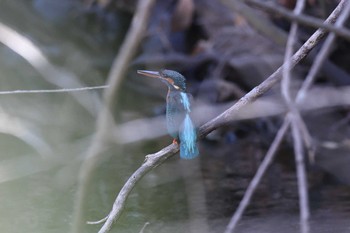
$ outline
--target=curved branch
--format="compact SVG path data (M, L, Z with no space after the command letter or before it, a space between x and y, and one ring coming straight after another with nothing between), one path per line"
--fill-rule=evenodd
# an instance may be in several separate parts
M126 202L127 197L140 179L151 170L159 165L179 151L179 148L177 144L171 144L158 152L154 154L147 155L145 160L141 167L136 170L130 177L125 184L121 190L113 205L113 207L107 218L105 223L99 231L99 233L103 233L107 232L112 228L112 224L118 219L121 214Z
M122 212L129 194L141 178L148 172L160 164L173 155L178 152L178 146L173 144L168 146L156 153L148 155L144 163L133 174L124 185L122 189L119 193L114 203L111 211L108 215L105 223L99 232L100 233L108 232L111 228L113 223L117 220ZM267 79L244 96L238 102L218 116L200 127L199 131L198 138L203 138L212 131L226 124L234 119L237 112L246 105L252 102L272 88L275 84L281 80L281 73L284 65L283 65L278 69ZM291 58L291 68L293 67L306 57L306 56L320 41L326 34L326 29L320 29L315 32ZM343 5L339 4L337 8L333 12L326 21L328 23L333 23L338 17L342 9Z

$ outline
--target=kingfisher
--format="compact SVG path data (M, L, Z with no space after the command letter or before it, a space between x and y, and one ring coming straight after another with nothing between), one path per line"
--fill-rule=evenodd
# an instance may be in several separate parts
M158 71L138 70L137 73L143 75L154 78L157 78L167 85L168 91L166 101L166 115L167 129L170 136L174 138L173 143L179 144L180 148L180 157L183 159L192 159L198 156L199 152L197 145L197 135L195 127L192 120L190 116L191 108L191 95L186 92L186 80L184 76L176 71L163 69L164 70Z

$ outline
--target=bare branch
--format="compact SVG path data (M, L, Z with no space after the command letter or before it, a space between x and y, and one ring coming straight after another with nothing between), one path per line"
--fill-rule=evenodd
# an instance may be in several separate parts
M329 23L326 23L322 20L311 16L300 14L296 15L291 11L276 4L269 2L254 0L243 0L247 3L251 5L256 6L260 8L270 12L279 14L279 15L288 19L292 21L299 22L297 23L318 28L322 28L334 33L339 36L340 36L345 39L350 40L350 31L344 28L337 27Z
M230 221L224 233L229 233L233 232L238 223L242 216L246 208L249 204L252 196L264 175L269 166L273 160L275 154L278 148L282 141L284 136L288 129L289 125L289 121L287 119L283 124L277 133L275 138L270 147L258 169L252 180L249 185L236 211Z
M326 60L331 50L333 44L336 38L336 34L332 31L327 37L323 44L321 49L316 57L314 62L299 91L298 92L295 102L298 104L305 101L305 99L307 92L310 88L315 79L317 74ZM312 163L314 160L314 152L310 143L307 131L306 126L302 123L299 127L301 132L304 136L304 140L306 145L309 150L309 159ZM341 29L344 24L350 13L350 3L345 7L344 11L336 22L334 27Z
M294 140L294 147L296 151L296 160L298 177L299 193L301 200L300 206L302 213L302 217L304 214L304 219L308 214L309 210L305 208L307 208L308 203L306 199L307 195L307 191L305 187L307 186L307 180L304 169L303 155L303 148L301 144L300 136L307 127L304 125L298 126L295 123L292 127L292 132ZM300 104L302 100L303 101L307 91L310 87L313 82L318 71L325 60L329 52L329 50L335 38L335 34L331 33L327 38L321 50L309 72L301 88L298 92L295 102ZM340 28L344 23L349 15L350 11L350 4L345 1L341 1L338 6L343 3L343 8L342 13L337 21L335 25ZM306 224L302 224L302 232L308 232L308 227ZM302 122L297 120L295 121L300 123ZM301 115L293 115L299 117Z
M289 113L286 117L290 118L293 139L294 145L294 152L295 156L297 173L298 183L299 196L300 218L301 233L308 233L310 228L308 223L310 212L309 208L308 191L307 175L306 174L304 158L304 149L301 135L299 126L303 121L291 95L290 91L291 69L291 56L292 56L297 37L298 26L297 22L293 22L291 28L288 39L286 48L285 57L285 65L283 71L283 77L281 85L281 92L287 105L289 109ZM294 11L293 11L295 15L300 15L305 7L305 0L298 0L295 7Z
M31 41L27 38L11 28L4 24L0 23L0 42L4 44L27 61L45 80L57 86L64 88L69 88L73 86L82 87L84 86L79 80L76 75L69 71L60 69L50 62L40 49ZM89 95L79 95L74 92L72 92L73 97L92 115L96 116L96 109L93 103L98 102L97 97L95 100L91 98L95 98Z
M265 171L267 168L269 163L265 161L266 157L268 159L272 158L273 155L268 154L263 161L245 193L244 197L226 229L225 233L233 232L235 228L245 209L249 203L252 195L256 188L256 186L260 181L261 177ZM302 202L302 218L308 217L307 213L308 209L305 209L306 203L305 202L307 195L305 188L307 184L303 182L307 180L306 179L304 173L302 173L304 164L300 157L303 154L301 141L299 135L293 135L298 140L294 147L299 151L296 151L296 158L297 166L299 166L299 170L298 177L301 181L301 184L299 181L299 187L303 187L299 189ZM326 21L334 22L339 16L344 7L346 0L342 0ZM274 142L276 141L277 137L282 139L287 131L289 125L292 120L290 114L288 114L285 119L284 122L277 135ZM295 66L295 60L294 62L295 53L294 56L287 60L287 69L291 70L292 67ZM308 231L308 223L302 223L302 229L304 233ZM297 126L298 125L294 124L296 128L292 131L298 130ZM269 152L274 145L275 147L275 143L273 143L269 150ZM299 11L303 4L299 4ZM274 73L280 72L281 68L280 68ZM312 37L319 31L323 31L320 28ZM285 69L284 65L281 69ZM293 133L298 134L298 131ZM299 49L298 53L302 49ZM286 94L288 95L288 90ZM257 174L261 172L262 174ZM287 97L287 99L291 97ZM254 183L257 182L257 184Z
M310 231L309 222L308 223L310 212L309 208L308 191L308 186L307 177L304 158L304 149L301 136L300 129L298 125L298 120L296 119L297 115L292 113L290 115L292 125L291 125L294 144L293 146L294 148L295 158L297 171L298 185L299 197L300 219L301 233L307 233Z
M304 99L306 95L308 89L309 89L321 67L324 63L328 56L332 47L332 45L336 38L336 34L334 33L330 33L323 44L321 49L316 57L314 62L308 74L305 79L301 88L296 98L296 103L301 103ZM350 13L350 4L349 4L345 7L344 11L336 22L335 24L336 28L342 28L342 27L346 21Z
M82 232L83 216L83 209L86 198L88 187L92 174L99 159L99 157L105 149L105 143L108 142L108 137L110 133L111 126L113 126L113 118L110 113L116 102L116 95L120 85L131 59L134 55L139 44L145 33L152 7L154 3L154 0L147 0L143 1L139 1L137 9L132 21L131 26L117 57L114 60L111 71L110 71L107 84L109 87L104 94L104 98L105 104L97 119L97 129L91 145L88 149L86 157L80 170L78 188L76 196L74 213L73 232L78 233Z
M100 89L104 89L108 87L107 85L103 85L101 86L84 87L72 88L55 89L41 90L18 90L4 91L0 91L0 95L19 94L31 94L50 93L62 93L73 92L84 91Z
M147 226L151 224L148 222L146 222L142 228L139 233L144 233Z
M244 16L248 23L253 26L256 30L279 45L285 46L287 42L288 36L283 30L279 28L271 22L271 20L267 19L260 15L256 14L256 11L248 7L239 0L221 0L225 5L234 11ZM350 78L347 72L335 65L327 59L322 67L322 70L327 77L334 80L334 82L347 83ZM311 63L316 56L316 52L312 52L306 59ZM331 25L335 22L325 20L327 21L322 22L327 25ZM334 75L338 76L335 80Z
M174 154L178 152L178 146L173 144L169 145L169 146L154 154L148 155L145 162L133 174L124 185L122 189L119 193L113 205L113 209L108 215L107 221L101 230L100 233L109 231L114 221L118 219L124 207L127 198L129 194L138 181L148 172L155 167L159 165ZM229 122L234 120L237 112L248 104L252 102L272 88L277 82L281 80L281 76L282 66L277 70L267 79L244 96L238 102L218 116L205 124L199 129L199 138L202 138L212 131ZM319 42L326 34L326 29L320 29L315 32L293 56L291 60L291 67L293 67L301 61ZM333 23L338 17L343 7L345 0L343 0L326 20L327 23Z
M265 93L281 79L282 67L285 65L282 65L269 77L262 83L253 89L243 97L234 105L230 108L218 116L202 126L199 132L199 136L202 137L212 131L228 122L233 120L236 112L249 103L252 102L263 94ZM306 56L320 41L326 35L326 30L321 28L316 31L301 47L291 58L291 68L293 67L306 57ZM325 21L327 23L334 23L339 16L344 6L344 0L338 4L338 5L331 14Z
M103 233L108 232L111 228L113 223L118 219L124 208L127 198L129 194L135 186L138 181L147 173L151 170L159 165L167 159L179 151L178 145L172 144L153 154L147 155L145 160L143 164L132 174L119 193L113 205L112 211L108 214L106 222L100 230L99 233Z
M132 120L118 125L113 129L113 138L112 140L119 144L127 144L145 140L151 140L168 134L166 128L166 120L165 116L157 116L150 118L145 118ZM305 99L302 104L298 105L298 109L303 113L322 109L346 106L350 105L350 87L345 86L343 87L315 87L309 90ZM280 97L277 93L269 96L263 96L246 106L238 112L233 120L234 121L253 119L264 117L280 116L285 115L288 111L283 101L281 101ZM199 126L204 123L215 117L231 106L235 104L236 100L223 104L210 105L203 103L197 103L191 112L194 120ZM300 125L302 133L304 134L303 139L308 149L312 151L313 145L312 139L308 132L304 133L302 128L307 126Z

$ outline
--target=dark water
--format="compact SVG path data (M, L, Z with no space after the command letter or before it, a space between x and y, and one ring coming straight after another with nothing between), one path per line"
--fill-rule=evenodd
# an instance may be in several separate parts
M72 225L74 200L77 187L77 178L80 164L90 143L96 117L77 102L76 97L64 94L40 94L0 96L0 231L11 233L19 232L54 233L69 232ZM222 232L241 198L264 152L260 144L252 144L252 137L233 142L219 143L200 142L201 157L191 161L180 161L177 155L145 176L131 194L124 212L111 232L140 232L145 223L149 223L144 232L201 232ZM79 16L84 9L78 2L70 1L51 2L47 1L1 1L0 21L11 27L32 40L49 58L57 66L76 75L85 86L103 85L114 51L107 48L117 48L116 41L110 41L102 46L101 41L109 39L98 36L108 27L94 33L93 26ZM236 232L298 232L298 210L297 187L293 168L285 168L281 162L273 166L254 198ZM87 220L97 220L103 218L110 210L115 197L125 181L143 161L146 154L155 152L172 141L167 135L156 139L115 146L105 155L94 174L88 196ZM316 186L311 196L312 212L311 224L313 232L350 232L350 188L333 182L328 185ZM27 62L5 46L0 46L0 90L31 89L52 89L58 87L46 81ZM123 122L147 117L163 110L162 99L137 90L130 81L123 87L121 112ZM93 91L86 93L77 93L78 97L96 99L102 91ZM84 232L97 232L100 226L87 225ZM127 21L113 26L122 33ZM165 94L161 88L160 95Z

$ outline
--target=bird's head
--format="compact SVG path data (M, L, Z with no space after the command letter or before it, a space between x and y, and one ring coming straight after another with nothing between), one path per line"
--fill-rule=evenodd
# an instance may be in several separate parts
M164 70L158 71L160 72L156 71L138 70L137 73L140 74L150 77L157 78L158 78L162 81L167 84L168 87L172 90L176 90L185 92L186 90L186 81L184 76L177 72L176 71L163 69Z

